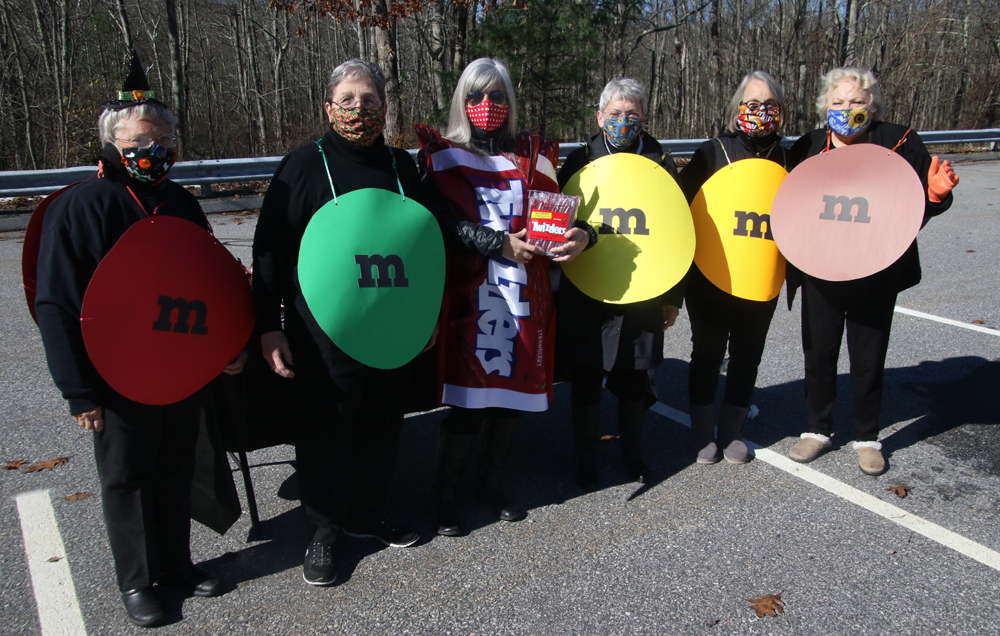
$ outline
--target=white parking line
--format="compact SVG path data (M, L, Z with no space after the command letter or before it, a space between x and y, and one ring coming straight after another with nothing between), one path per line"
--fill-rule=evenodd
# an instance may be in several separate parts
M974 324L970 324L918 311L896 306L895 312L903 314L926 319L979 332L997 336L1000 336L1000 331Z
M902 509L861 491L814 469L798 463L784 456L746 440L748 446L754 450L757 459L786 472L917 533L994 569L1000 571L1000 554L984 546ZM690 426L689 415L657 401L650 410L686 426Z
M51 504L48 490L17 495L16 499L29 570L37 608L42 636L86 636L86 631L76 595L68 560Z

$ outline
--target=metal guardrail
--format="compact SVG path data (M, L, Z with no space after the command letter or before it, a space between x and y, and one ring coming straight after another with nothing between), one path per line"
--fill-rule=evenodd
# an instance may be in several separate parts
M182 185L201 186L205 195L211 192L211 184L244 181L266 180L271 178L282 157L251 158L190 161L178 162L171 170L170 175L172 180ZM12 197L46 195L67 185L94 175L96 169L90 165L64 169L28 171L0 171L0 197ZM971 143L989 144L989 150L997 150L1000 142L1000 129L982 129L978 130L930 131L921 132L920 136L926 145L949 145ZM669 139L659 141L664 149L676 157L689 157L706 139ZM582 146L585 142L560 144L560 159L564 159L571 151ZM789 146L798 137L787 137L782 140L782 145ZM415 157L417 150L409 150L410 154Z

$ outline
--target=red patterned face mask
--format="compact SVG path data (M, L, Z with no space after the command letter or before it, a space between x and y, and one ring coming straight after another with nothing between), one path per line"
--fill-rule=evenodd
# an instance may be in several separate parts
M472 124L483 131L492 132L501 126L504 122L507 116L509 109L509 104L505 102L501 104L495 104L488 99L484 99L474 106L466 104L466 111Z
M372 144L382 132L385 124L385 115L381 108L365 108L361 107L343 108L334 104L331 123L334 131L346 139L358 145L367 147Z

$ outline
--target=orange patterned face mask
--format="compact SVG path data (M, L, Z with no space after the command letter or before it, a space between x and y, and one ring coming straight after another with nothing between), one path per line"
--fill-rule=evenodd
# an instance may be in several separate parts
M769 104L761 104L755 110L751 110L749 104L741 103L737 120L740 130L752 137L761 137L769 135L776 130L781 120L780 109L777 105Z

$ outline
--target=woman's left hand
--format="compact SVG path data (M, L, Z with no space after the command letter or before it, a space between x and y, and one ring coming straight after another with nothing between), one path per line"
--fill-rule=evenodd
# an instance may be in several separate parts
M249 355L247 351L243 350L237 357L235 360L230 363L223 369L223 373L230 375L235 375L242 372Z
M932 159L928 174L928 197L931 202L936 203L941 203L944 199L959 182L959 178L952 168L948 160L943 161L939 165L939 157L935 155Z
M552 258L553 261L562 263L571 261L586 248L589 241L588 233L584 230L577 227L573 227L565 234L566 242L565 244L549 250L558 256Z

